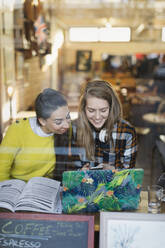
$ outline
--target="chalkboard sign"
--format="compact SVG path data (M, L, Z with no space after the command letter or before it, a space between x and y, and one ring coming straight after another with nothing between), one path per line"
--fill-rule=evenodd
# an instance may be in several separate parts
M15 248L65 248L63 247L72 248L94 248L94 216L74 215L67 215L61 214L57 215L53 214L45 214L23 213L0 213L0 247Z

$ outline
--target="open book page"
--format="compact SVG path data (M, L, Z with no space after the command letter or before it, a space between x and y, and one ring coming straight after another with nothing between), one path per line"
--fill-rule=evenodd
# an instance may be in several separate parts
M57 203L60 204L60 182L50 179L42 177L35 177L31 179L30 179L24 188L23 192L20 196L16 206L15 211L25 211L23 210L29 211L46 212L51 213L55 213Z
M62 205L61 198L60 194L58 194L57 199L57 201L54 207L54 213L60 213L58 214L62 213Z
M24 188L26 184L24 181L15 179L11 179L13 180L8 180L1 182L0 183L0 207L3 208L7 209L13 212L14 212L14 209L20 195Z

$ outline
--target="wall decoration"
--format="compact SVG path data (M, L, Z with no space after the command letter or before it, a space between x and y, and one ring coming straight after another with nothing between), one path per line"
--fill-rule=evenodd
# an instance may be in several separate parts
M92 57L92 51L88 50L80 50L82 51L77 51L76 58L76 70L79 71L90 71L91 67Z
M134 247L138 248L145 247L164 247L164 241L165 219L165 214L157 215L147 213L143 213L113 212L101 212L100 219L100 248L130 248Z

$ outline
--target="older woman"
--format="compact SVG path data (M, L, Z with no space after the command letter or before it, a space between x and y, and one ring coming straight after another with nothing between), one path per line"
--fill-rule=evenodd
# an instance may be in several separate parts
M62 149L59 145L58 140L60 136L64 146L68 145L67 135L70 125L70 115L66 99L64 97L61 93L55 90L49 88L44 90L36 97L35 105L36 117L20 119L9 126L0 146L0 181L11 179L20 179L26 181L33 177L38 176L53 178L54 176L54 172L57 162L57 153L63 152L65 157L66 155L67 149ZM54 144L58 145L57 150Z

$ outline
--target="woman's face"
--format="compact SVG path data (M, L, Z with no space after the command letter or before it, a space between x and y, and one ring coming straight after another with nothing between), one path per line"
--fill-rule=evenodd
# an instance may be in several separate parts
M50 133L61 134L65 133L68 129L70 124L71 119L70 118L70 113L68 107L69 106L64 106L60 107L56 110L53 112L52 112L51 116L47 119L39 118L39 122L40 120L42 130L46 133Z
M108 101L106 100L91 96L90 95L87 99L85 110L86 115L89 122L97 129L101 129L108 118L110 109Z

